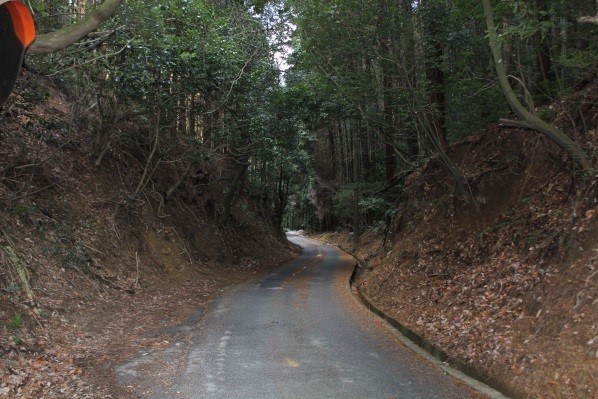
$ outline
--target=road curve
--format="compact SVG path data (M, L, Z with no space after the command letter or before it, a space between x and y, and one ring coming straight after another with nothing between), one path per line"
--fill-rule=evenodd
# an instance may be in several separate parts
M424 399L428 398L461 399L479 396L399 343L383 324L352 298L348 288L348 280L354 264L350 257L331 246L301 236L289 236L290 240L300 245L304 251L301 256L259 282L239 287L218 299L207 313L195 338L186 363L168 397L177 398L267 399L272 398L377 398Z

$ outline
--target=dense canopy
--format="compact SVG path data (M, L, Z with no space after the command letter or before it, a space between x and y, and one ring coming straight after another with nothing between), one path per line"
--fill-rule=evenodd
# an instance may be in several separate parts
M407 176L427 159L437 157L453 177L448 183L457 195L465 195L467 180L453 161L447 146L509 116L511 106L524 121L505 121L541 131L571 154L573 160L588 168L583 146L562 132L550 133L553 110L544 106L596 77L596 25L578 22L578 18L595 13L588 1L546 1L496 0L487 3L486 15L481 2L473 0L370 1L338 0L236 1L216 0L128 1L101 28L64 50L30 58L33 66L94 104L101 123L96 132L96 164L100 164L113 147L134 145L143 153L147 171L136 185L136 195L149 188L157 168L168 168L181 179L198 160L216 157L230 165L219 218L224 224L237 196L244 192L256 199L275 226L329 229L341 226L376 228L385 224ZM62 31L95 9L95 1L66 2L57 0L31 2L42 32ZM488 35L488 20L498 25L497 35ZM489 38L496 42L495 66L490 49ZM163 196L167 200L176 190L176 182ZM511 100L505 100L505 90L512 90ZM131 123L146 129L128 130ZM522 114L513 105L519 103Z

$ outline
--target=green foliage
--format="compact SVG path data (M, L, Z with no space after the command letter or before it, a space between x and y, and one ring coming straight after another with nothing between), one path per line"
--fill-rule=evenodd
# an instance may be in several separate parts
M68 131L68 121L66 121L60 118L39 118L38 121L39 123L44 129L49 130L56 130L64 132Z
M16 203L11 209L11 213L14 215L21 217L27 217L31 215L39 213L39 209L34 205L30 204Z
M548 123L552 122L556 116L554 111L548 107L537 112L536 116Z
M85 248L81 245L77 245L73 248L69 248L66 253L62 259L63 263L69 266L79 270L83 270L87 268L89 256Z
M35 220L34 216L40 213L39 208L34 204L19 202L17 202L9 209L10 213L18 217L20 221L26 223Z
M13 335L12 338L13 344L16 346L20 345L24 342L23 341L21 337L17 335Z
M352 207L354 195L354 186L350 184L340 187L333 197L333 201L335 212L341 219L351 219L352 215Z
M20 286L17 284L12 284L8 286L2 288L2 291L9 293L19 292L20 290Z
M596 66L598 63L598 46L594 41L587 50L575 49L568 52L563 56L558 59L558 60L563 67L569 68L575 70L588 70L586 69L596 70Z
M217 168L221 179L209 188L219 193L232 193L235 199L216 198L218 208L231 207L246 191L255 204L242 203L243 210L254 207L278 227L285 213L300 226L330 228L351 223L355 187L361 192L359 205L362 222L368 226L382 226L400 194L406 176L428 158L443 152L443 146L473 135L510 112L497 81L489 52L482 8L478 0L430 0L415 2L340 0L236 1L218 2L203 0L129 0L101 30L114 33L96 39L90 36L71 49L32 60L34 66L50 76L74 99L80 112L96 112L95 156L108 147L131 158L132 165L147 165L147 182L131 181L131 186L153 191L156 196L168 191L172 181L155 176L181 176L188 165ZM589 5L581 0L536 2L520 0L492 0L497 19L502 20L499 33L508 73L522 82L540 105L566 92L596 73L596 27L573 26L576 16L594 14ZM42 33L78 20L75 3L33 0L31 5L38 15ZM88 254L66 237L59 249L65 263L82 269ZM290 68L281 83L274 54L286 48ZM248 165L237 187L230 187L236 166ZM546 72L538 67L539 54L551 58ZM141 173L133 167L123 175L139 180ZM29 90L26 95L43 100L47 94ZM45 120L45 129L68 129ZM41 132L39 138L50 143L54 136ZM550 111L540 111L540 117L551 121ZM31 209L14 209L25 218Z
M188 164L201 167L215 163L226 164L221 180L210 189L225 193L232 190L224 184L232 183L232 177L225 175L238 164L250 163L242 188L259 200L260 209L276 226L288 200L289 185L298 185L307 174L309 157L303 146L309 139L300 115L306 115L301 99L281 85L273 57L273 37L265 29L266 24L282 34L286 29L284 14L289 10L283 5L265 1L228 1L224 4L203 0L132 0L123 3L115 17L106 22L102 28L104 32L116 31L102 39L93 38L70 49L32 60L35 66L54 77L55 81L74 98L83 98L78 103L82 109L97 112L96 153L107 147L133 154L139 164L148 165L147 184L139 187L166 193L173 182L155 176L180 175ZM80 268L85 264L86 251L66 245L62 250L64 263ZM32 6L46 17L54 10L53 3L37 2ZM148 162L156 130L158 134L156 157ZM260 19L256 12L276 16L276 21ZM53 26L60 21L40 19ZM234 190L235 198L245 194ZM136 191L137 181L130 185Z
M21 313L16 313L13 318L9 320L7 324L7 328L11 330L17 330L21 327L23 322L22 315Z
M375 197L370 197L362 198L359 202L360 211L364 213L368 213L372 215L375 220L384 220L387 215L391 212L393 207L392 204L387 201L383 198L373 196Z
M50 94L47 88L40 84L36 80L32 80L27 82L21 93L26 104L30 104L33 105L41 103L49 98Z
M379 194L368 194L377 191L381 188L379 184L358 183L356 184L347 184L338 188L332 199L335 214L341 219L347 220L351 220L353 216L355 188L361 193L358 204L362 223L369 227L378 228L385 225L387 218L394 209L393 204Z
M500 36L504 39L514 37L524 40L531 38L536 35L540 35L543 40L555 25L554 21L549 19L551 15L549 12L536 9L528 2L520 0L503 0L507 8L513 8L511 13L514 17L513 22L515 23L506 27Z
M41 253L45 256L49 255L54 256L60 255L61 253L61 249L58 245L51 248L44 247L41 249Z
M383 185L390 181L389 171L400 177L420 163L422 159L443 152L435 142L437 134L449 144L479 132L511 112L497 79L489 49L482 6L477 0L428 0L424 2L296 0L291 2L296 12L297 37L292 69L288 74L289 89L302 101L303 107L299 114L306 129L316 137L312 152L315 178L311 180L311 191L298 193L293 213L315 212L317 218L304 217L316 228L330 228L326 220L342 225L352 223L352 182L364 182ZM589 79L596 74L596 26L575 25L573 21L580 15L594 15L592 6L580 0L536 2L520 0L492 0L496 18L501 21L499 32L507 72L522 83L517 85L518 95L523 95L523 87L527 88L538 105L547 103L572 90L575 84ZM382 190L362 198L359 205L362 217L369 226L376 223L372 219L384 221L400 191L401 181L397 181L392 191ZM538 111L541 118L551 120L555 117L550 110ZM321 159L323 153L330 158L328 162Z

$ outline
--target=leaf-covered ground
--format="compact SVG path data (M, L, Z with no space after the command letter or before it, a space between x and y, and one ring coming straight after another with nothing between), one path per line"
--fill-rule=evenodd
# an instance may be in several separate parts
M176 339L184 340L185 326L195 326L205 305L228 286L251 279L289 258L296 250L253 212L251 202L241 199L232 216L231 226L216 228L205 206L206 201L223 192L209 187L222 181L212 178L209 168L193 177L202 184L185 183L180 186L181 197L160 209L151 195L130 202L131 184L140 176L141 169L116 150L100 167L95 167L91 152L93 119L72 120L74 106L47 82L27 77L11 99L12 103L0 118L0 398L136 398L135 387L119 386L114 376L116 366L141 352L161 347ZM26 296L14 265L6 254L5 247L11 247L28 270L35 303L31 303ZM51 91L46 100L28 98L41 90ZM177 372L162 366L164 373ZM156 178L173 179L167 175Z
M598 189L596 176L571 172L562 154L534 132L494 128L483 134L454 145L450 150L456 159L468 159L460 167L470 183L471 195L463 201L448 194L443 183L446 172L433 160L411 176L406 185L406 199L398 207L385 244L383 233L365 235L356 254L373 268L361 276L357 284L380 308L453 356L497 378L530 398L595 398L598 393L598 273L596 263L598 256L597 207ZM568 99L565 105L583 107L584 114L589 116L579 134L585 134L591 144L587 151L595 156L597 137L596 86ZM351 236L345 232L324 235L325 239L352 250ZM578 122L567 110L557 110L563 124Z

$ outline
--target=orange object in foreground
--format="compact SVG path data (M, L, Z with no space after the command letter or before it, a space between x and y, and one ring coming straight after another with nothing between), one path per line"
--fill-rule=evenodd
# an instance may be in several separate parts
M2 106L9 96L13 88L20 71L22 64L24 55L27 49L33 42L36 36L33 18L27 6L17 1L0 0L0 106Z
M27 6L17 1L7 1L4 5L7 9L12 19L13 27L17 37L25 49L31 45L36 36L35 24L32 16Z

